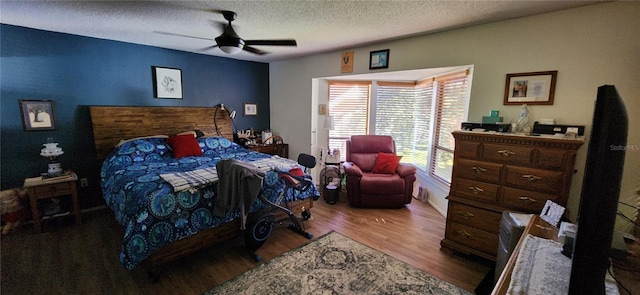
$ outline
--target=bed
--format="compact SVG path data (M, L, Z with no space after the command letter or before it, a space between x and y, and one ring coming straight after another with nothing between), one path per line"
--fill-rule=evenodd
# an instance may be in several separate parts
M185 255L238 235L240 227L240 210L227 210L223 217L212 214L216 198L217 182L205 182L198 185L180 188L173 186L162 177L176 173L211 169L222 159L234 159L257 163L269 163L261 167L267 172L262 185L263 197L273 201L285 188L285 184L277 175L277 170L286 170L297 165L294 161L248 150L232 142L231 123L225 111L218 108L141 107L94 107L90 110L98 159L102 162L101 175L101 184L106 205L113 210L115 218L124 228L123 242L120 257L121 263L130 270L140 265L150 270ZM185 131L199 129L206 135L196 140L203 155L177 158L168 137ZM294 200L291 210L299 212L301 207L312 208L313 200L320 192L313 186L303 193L288 189L289 199ZM268 204L257 199L248 212L258 212L267 210Z

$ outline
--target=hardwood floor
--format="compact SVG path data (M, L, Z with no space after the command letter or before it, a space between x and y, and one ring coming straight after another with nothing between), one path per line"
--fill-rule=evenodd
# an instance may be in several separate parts
M72 219L43 224L44 233L34 233L32 225L26 225L2 239L1 250L1 294L199 294L254 267L258 264L249 257L238 239L223 243L169 264L159 271L160 281L156 283L151 282L142 268L128 271L118 262L122 231L108 208L83 214L83 225L75 226ZM343 192L338 203L334 205L327 204L322 200L315 201L311 220L305 222L306 229L317 238L333 230L421 269L439 278L472 292L492 266L491 262L476 257L462 255L440 248L440 240L444 237L445 221L430 205L415 200L403 209L359 209L349 207ZM286 220L283 225L276 225L272 236L258 251L264 262L310 241L288 229Z

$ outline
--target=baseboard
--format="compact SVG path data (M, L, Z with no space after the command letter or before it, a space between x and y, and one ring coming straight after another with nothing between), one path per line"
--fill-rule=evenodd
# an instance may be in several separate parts
M430 200L428 200L427 203L433 208L442 216L446 218L446 212L442 210L434 203Z

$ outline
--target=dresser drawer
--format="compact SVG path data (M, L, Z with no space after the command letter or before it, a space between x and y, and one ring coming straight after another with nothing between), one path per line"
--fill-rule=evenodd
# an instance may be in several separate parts
M572 153L568 150L548 148L538 148L538 155L536 163L536 167L541 167L553 169L564 169L566 162Z
M491 211L450 201L449 206L448 216L451 221L469 226L480 229L487 232L498 234L499 232L499 224L501 220L501 214L496 212Z
M447 224L446 230L445 234L446 238L479 251L489 254L491 256L495 257L497 253L498 241L498 236L499 235L483 231L479 229L467 226L459 223L452 222Z
M516 186L528 189L543 191L551 193L557 193L562 189L563 177L564 173L560 171L554 171L521 167L507 165L505 168L505 183L512 186Z
M533 147L523 146L501 145L495 144L483 144L483 150L482 157L489 160L496 161L503 163L511 163L527 165L533 164L532 163L534 149Z
M486 162L463 159L459 159L456 166L454 166L455 176L470 179L485 181L490 182L499 183L503 164L490 163Z
M497 194L499 190L499 185L492 184L479 181L465 179L456 177L452 184L452 190L455 195L479 201L490 203L497 203Z
M64 182L66 183L48 184L50 185L37 186L32 189L36 197L48 197L62 195L72 194L73 190L72 183L70 182Z
M458 144L456 147L458 150L458 155L461 157L474 159L478 157L480 144L479 142L472 142L465 141L461 142L458 142Z
M528 213L535 213L540 214L547 200L551 200L558 204L559 195L555 195L513 188L504 186L502 190L503 192L499 202L501 206L511 209Z

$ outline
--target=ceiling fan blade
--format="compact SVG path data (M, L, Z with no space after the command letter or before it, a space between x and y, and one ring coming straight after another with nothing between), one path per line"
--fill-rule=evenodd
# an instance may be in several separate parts
M201 49L201 51L204 51L216 48L219 46L217 45L211 45L213 46L209 46Z
M211 38L207 38L194 36L180 34L167 32L158 31L154 31L154 33L166 35L172 36L176 36L183 37L199 39L212 41L215 39Z
M257 46L255 45L264 46L297 46L297 44L296 40L292 39L281 39L279 40L245 40L245 45L252 45Z
M263 51L253 47L249 46L246 45L246 42L245 45L243 48L243 50L256 54L261 55L267 54L267 52Z

